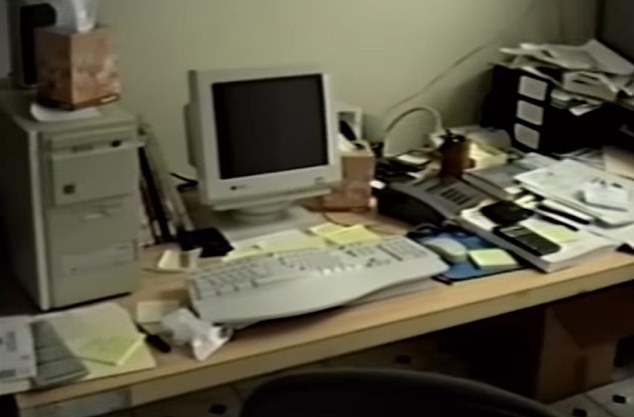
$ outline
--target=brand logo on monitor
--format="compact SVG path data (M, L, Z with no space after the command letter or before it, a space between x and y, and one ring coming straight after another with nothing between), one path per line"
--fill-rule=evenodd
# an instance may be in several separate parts
M237 191L246 190L247 188L247 186L245 185L235 185L230 187L231 191Z

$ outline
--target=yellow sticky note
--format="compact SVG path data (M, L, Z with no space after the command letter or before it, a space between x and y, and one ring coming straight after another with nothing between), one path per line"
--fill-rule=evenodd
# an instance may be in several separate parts
M86 360L102 363L113 366L120 366L126 362L144 342L144 337L141 333L134 337L112 336L95 337L81 342L74 350L75 355Z
M331 234L339 232L346 229L346 227L342 226L332 223L325 223L311 228L310 227L310 232L318 236L325 237Z
M315 249L325 249L327 245L326 241L322 238L318 236L306 236L301 238L284 240L280 239L269 242L261 242L258 246L263 250L274 253Z
M578 232L576 232L566 227L558 225L553 225L551 226L547 226L536 228L533 231L545 238L555 243L559 244L563 244L572 243L577 241L581 238Z
M375 233L369 230L364 225L359 225L355 226L349 227L327 235L326 239L337 245L344 245L374 241L382 239L381 237Z
M472 262L481 269L502 268L518 267L517 261L506 251L501 249L485 249L481 250L469 251L469 256Z

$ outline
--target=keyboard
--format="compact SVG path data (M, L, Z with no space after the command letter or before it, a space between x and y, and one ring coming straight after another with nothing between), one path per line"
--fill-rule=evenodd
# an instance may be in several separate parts
M216 324L237 325L306 314L347 304L384 289L427 278L446 272L449 268L438 256L422 246L404 237L398 237L366 243L355 244L320 250L310 250L267 255L226 262L205 268L191 274L188 289L192 305L202 319Z

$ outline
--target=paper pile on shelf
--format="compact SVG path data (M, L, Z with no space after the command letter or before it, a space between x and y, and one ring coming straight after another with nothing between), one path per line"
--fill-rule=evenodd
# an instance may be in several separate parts
M528 43L521 44L516 48L502 48L501 52L514 57L510 67L523 70L539 77L553 82L558 88L553 91L552 96L553 100L571 109L574 114L581 115L600 107L602 103L615 101L621 96L634 97L634 65L630 62L597 40L591 40L585 44L578 46L546 44L540 45Z

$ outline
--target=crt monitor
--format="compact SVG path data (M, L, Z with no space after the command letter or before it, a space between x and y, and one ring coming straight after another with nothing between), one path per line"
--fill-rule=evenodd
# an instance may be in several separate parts
M198 173L202 200L217 212L231 212L234 218L252 222L267 222L287 214L289 206L296 200L327 194L342 177L337 150L337 131L330 94L329 77L318 70L288 68L267 70L191 71L189 76L191 101L188 113L190 133L190 152Z
M599 36L600 40L630 60L634 62L634 26L632 23L634 20L634 1L630 0L604 0L600 2Z

